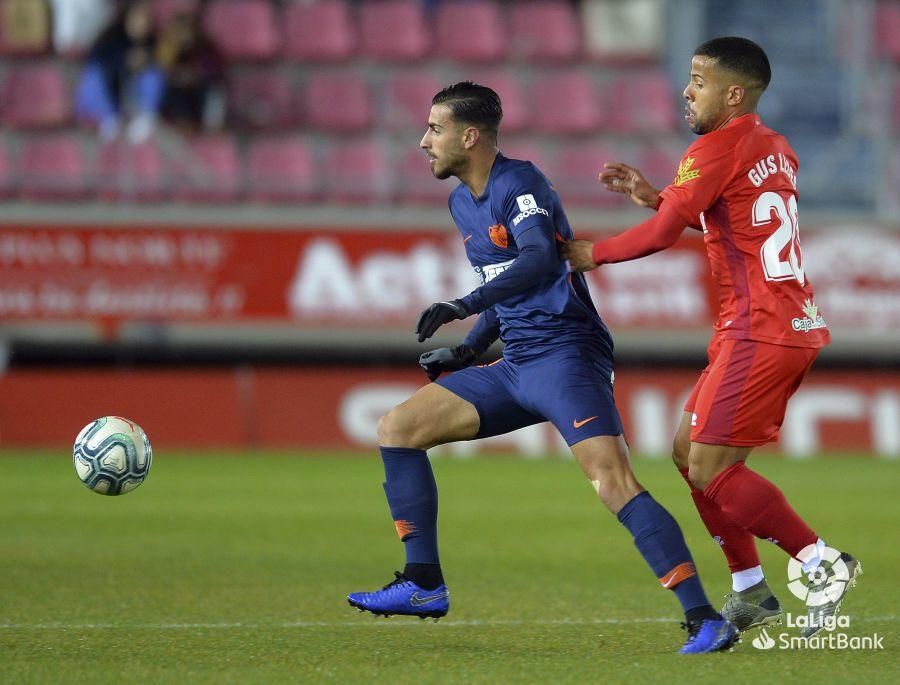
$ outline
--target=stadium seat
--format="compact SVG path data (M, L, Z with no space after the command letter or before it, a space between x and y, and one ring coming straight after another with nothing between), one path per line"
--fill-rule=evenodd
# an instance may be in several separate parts
M343 0L322 0L312 3L289 3L283 9L284 43L283 53L286 58L301 62L342 60L351 56L355 50L356 38L348 8Z
M421 0L375 0L367 2L360 3L359 12L361 47L364 55L375 60L404 61L414 62L427 55L431 46L431 32L425 17Z
M82 199L88 195L92 187L92 180L82 140L75 134L52 134L30 137L21 142L18 159L18 169L21 197L30 200L69 200Z
M894 1L882 1L877 4L875 16L875 40L878 54L900 63L900 4Z
M512 134L521 132L530 128L531 118L531 112L525 94L525 88L519 78L514 71L501 68L490 68L476 72L472 77L475 82L482 84L491 88L499 94L502 103L503 115L501 130L504 134Z
M659 69L651 71L629 72L615 78L606 86L601 88L601 92L608 90L610 98L617 101L617 106L611 109L607 124L614 131L628 134L655 133L669 133L677 130L677 102L673 86L665 73Z
M794 135L818 135L826 139L837 135L842 130L842 118L845 104L842 99L834 96L834 92L844 92L849 78L846 68L825 65L820 67L796 67L788 62L779 67L778 78L773 79L759 105L760 116L767 125L790 139Z
M105 200L151 202L163 200L168 196L168 178L163 157L155 142L151 140L134 146L121 140L101 145L98 156L98 176L97 191L100 198Z
M50 10L45 0L1 0L0 5L0 56L32 56L45 54L50 46Z
M389 77L383 90L381 113L382 126L393 131L414 130L424 133L433 96L443 88L446 84L431 73L424 71L403 72Z
M0 88L0 110L4 124L13 127L34 128L59 126L68 122L71 117L71 102L62 71L56 64L48 62L37 64L27 64L9 69Z
M581 35L572 3L564 0L531 0L526 2L511 3L511 9L509 38L511 56L537 61L567 61L575 59L580 54L581 44Z
M158 30L163 29L169 22L173 18L178 15L185 14L192 14L201 10L201 0L153 0L152 11L154 18L154 23Z
M226 58L234 61L247 60L263 60L275 57L280 49L281 41L274 5L266 0L215 0L206 8L204 16L204 24L211 37Z
M622 207L624 196L607 191L598 180L598 174L602 171L604 163L620 158L619 152L609 146L597 144L573 143L565 147L560 151L550 167L548 174L560 195L565 206L581 206L611 208Z
M582 72L557 72L552 75L541 77L535 81L530 89L534 127L544 132L555 134L580 134L594 132L603 121L603 115L593 80Z
M338 203L372 204L387 200L391 191L391 176L384 149L379 142L367 138L335 143L326 155L325 170L326 192L329 200Z
M288 127L297 123L300 117L291 80L280 68L255 68L233 71L228 80L228 115L232 123L238 128L261 129L278 129Z
M262 202L308 202L319 195L321 176L311 147L304 139L293 137L291 138L270 138L255 140L250 143L246 172L249 199Z
M398 193L401 201L411 204L436 206L446 208L449 195L456 184L455 182L443 182L435 178L431 172L427 158L422 150L410 148L406 150L400 155L397 178Z
M672 182L679 162L683 155L685 148L683 144L674 142L670 143L653 142L643 147L637 154L636 160L619 160L636 166L643 174L651 184L658 188L664 187Z
M309 79L303 92L303 108L305 119L308 125L314 128L338 132L349 132L360 131L370 126L372 119L372 106L367 88L367 81L358 73L345 70L314 73Z
M581 24L584 28L584 53L591 58L613 62L655 62L660 58L664 44L666 28L665 21L666 15L665 0L632 0L625 2L618 0L584 0L580 3L581 13Z
M226 136L210 136L190 139L180 148L178 156L173 165L174 194L177 199L192 202L225 202L237 199L241 184L241 171L237 148L234 140Z
M498 3L491 0L443 0L439 5L435 17L437 53L450 60L478 62L494 62L505 57L508 40L507 33Z
M6 145L0 143L0 198L7 198L13 194L15 187L15 180L12 162L8 151Z

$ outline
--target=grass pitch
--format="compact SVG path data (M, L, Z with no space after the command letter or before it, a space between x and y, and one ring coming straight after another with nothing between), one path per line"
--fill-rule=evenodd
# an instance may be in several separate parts
M381 491L382 472L378 456L310 455L179 455L157 452L149 480L134 493L113 499L95 495L78 483L67 454L5 454L0 457L0 683L502 683L781 682L877 683L894 679L900 668L897 581L900 465L859 456L799 463L759 457L754 466L777 482L800 511L829 542L860 557L866 573L845 604L851 635L883 635L884 651L758 650L746 639L733 653L684 658L673 653L683 640L677 600L659 586L634 549L626 531L602 507L572 461L528 461L492 456L472 461L434 460L440 490L442 559L452 595L452 612L437 624L399 616L386 620L356 613L343 599L348 591L373 589L389 581L403 560ZM683 482L668 462L636 460L638 477L681 523L711 598L717 605L730 586L724 559L698 519ZM788 611L802 612L802 604L786 590L786 558L778 549L766 544L761 549L770 580Z

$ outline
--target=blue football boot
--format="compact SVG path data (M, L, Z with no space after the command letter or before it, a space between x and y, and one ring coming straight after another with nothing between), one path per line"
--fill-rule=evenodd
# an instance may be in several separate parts
M406 615L417 616L423 619L428 618L439 619L449 612L449 589L443 584L432 590L425 590L395 570L395 579L380 590L373 592L350 593L347 598L350 605L355 607L360 611L368 611L374 614L388 617L392 615Z
M740 633L736 626L726 619L716 620L706 619L686 624L682 623L683 627L687 629L689 634L685 643L679 651L680 654L697 654L729 650L740 638Z

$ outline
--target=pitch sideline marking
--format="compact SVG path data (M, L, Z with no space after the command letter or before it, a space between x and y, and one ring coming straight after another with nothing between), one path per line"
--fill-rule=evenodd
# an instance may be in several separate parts
M125 629L185 630L198 629L273 629L347 627L404 627L421 625L418 621L385 621L376 622L356 621L299 621L275 623L175 623L141 624L91 623L77 624L49 623L0 623L0 629L7 630L88 630ZM675 623L677 619L665 617L638 617L621 619L539 619L529 620L505 619L441 620L439 625L454 627L553 625L585 626L590 625L621 625L647 623ZM900 615L855 618L854 621L865 622L892 622L900 620Z

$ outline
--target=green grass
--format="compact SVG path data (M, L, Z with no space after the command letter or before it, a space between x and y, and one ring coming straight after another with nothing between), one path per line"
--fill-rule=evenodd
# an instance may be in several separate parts
M0 454L0 681L13 683L386 683L785 682L882 683L898 672L897 584L900 465L860 457L799 463L760 457L755 466L780 484L794 504L830 542L861 558L866 573L845 606L853 635L885 635L884 652L754 650L747 639L734 653L688 658L673 654L683 638L676 599L657 585L619 524L601 507L573 462L489 457L473 461L435 460L441 495L442 558L453 596L452 614L437 624L399 617L385 620L355 613L344 601L347 591L379 587L403 561L381 491L382 472L378 457L267 455L230 456L157 454L150 479L136 492L116 499L94 495L77 482L67 454ZM683 483L669 463L637 460L638 477L681 522L711 597L718 603L730 584L723 558L698 519ZM767 544L761 550L770 577L789 611L803 611L784 586L786 557Z

